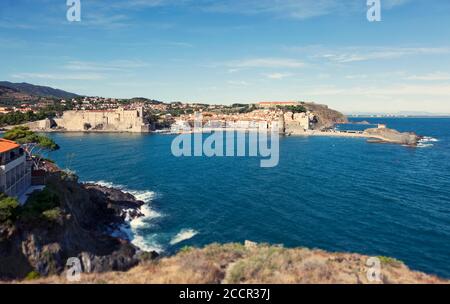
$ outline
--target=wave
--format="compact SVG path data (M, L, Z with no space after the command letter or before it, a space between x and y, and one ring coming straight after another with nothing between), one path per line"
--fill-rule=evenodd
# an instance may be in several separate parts
M195 230L191 229L183 229L175 236L174 236L170 242L170 245L174 245L182 242L192 238L199 233Z
M435 138L426 136L424 137L419 141L422 142L439 142L439 140Z
M432 147L435 145L431 144L418 143L417 147L422 148Z
M438 142L439 140L439 139L432 137L428 136L424 136L421 140L420 138L418 145L417 143L417 147L422 148L427 148L432 147L435 145L430 143L434 142Z
M419 140L417 147L422 148L432 147L435 145L430 142L439 142L439 140L435 138L426 136Z
M152 191L130 189L123 185L115 184L111 182L101 180L99 181L90 181L86 182L109 188L118 189L126 193L133 195L136 199L144 202L145 204L141 206L140 211L144 216L132 219L131 218L128 211L124 224L118 227L110 234L115 237L122 237L127 239L134 245L144 251L155 251L159 253L164 252L163 247L159 244L154 239L140 233L140 230L147 228L151 225L150 221L157 218L162 217L162 214L152 209L150 204L156 196L156 193Z

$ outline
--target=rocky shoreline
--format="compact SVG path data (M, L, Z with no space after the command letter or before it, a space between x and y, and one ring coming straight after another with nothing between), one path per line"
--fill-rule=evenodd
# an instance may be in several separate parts
M155 258L159 255L155 252L144 253L123 235L112 233L133 219L143 216L140 210L144 203L133 196L122 191L93 184L83 184L79 183L76 176L61 172L51 173L47 180L47 186L58 199L60 212L59 216L51 221L18 219L14 225L0 225L0 280L23 279L32 273L41 277L62 274L66 268L66 263L69 258L78 258L81 264L84 273L95 273L113 271L125 271L139 264L143 257L147 258Z
M423 137L416 134L412 132L406 132L402 133L396 130L387 128L371 128L357 133L337 131L333 130L324 131L316 130L310 130L297 132L293 132L288 134L290 136L311 136L334 137L338 137L361 138L368 139L368 143L387 143L403 145L413 147L417 147L420 141Z

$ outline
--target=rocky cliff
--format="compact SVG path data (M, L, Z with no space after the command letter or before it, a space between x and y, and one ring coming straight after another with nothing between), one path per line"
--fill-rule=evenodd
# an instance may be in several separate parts
M126 239L111 236L111 233L121 225L125 224L125 219L141 216L139 209L143 203L132 196L121 191L93 185L85 185L78 183L76 177L62 172L55 172L47 180L47 186L58 206L57 211L50 213L51 220L40 217L20 216L13 225L4 225L0 227L0 279L6 279L23 278L32 273L44 276L61 273L64 269L69 258L74 257L81 259L84 272L124 271L139 263L139 250Z
M312 250L303 248L291 249L276 246L249 244L228 244L222 245L214 244L201 249L185 248L175 256L163 258L152 262L144 262L126 272L111 272L99 274L82 274L80 283L93 283L102 284L107 283L144 284L155 283L170 284L181 283L200 284L223 283L276 283L280 284L295 283L321 283L362 284L373 283L377 284L416 283L449 283L436 277L413 271L408 268L401 262L394 259L383 257L378 257L380 267L374 272L367 266L369 257L357 254L341 253L331 253L319 250ZM65 276L55 276L34 281L32 283L67 283ZM368 277L375 279L369 281Z
M317 104L313 103L302 103L302 107L303 106L309 111L314 113L315 117L312 127L315 130L321 130L334 127L337 124L344 123L348 123L347 117L343 114L335 110L331 109L326 105Z

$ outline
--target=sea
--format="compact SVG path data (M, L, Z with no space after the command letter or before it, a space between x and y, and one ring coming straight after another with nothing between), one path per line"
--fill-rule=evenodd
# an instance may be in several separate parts
M131 235L135 244L145 250L154 250L169 256L185 246L202 246L213 243L243 242L247 240L264 243L282 244L286 247L307 247L331 251L359 253L371 256L388 256L401 260L412 269L450 279L450 118L359 118L354 120L366 120L373 124L382 123L400 131L412 131L424 136L418 147L373 143L361 138L307 137L280 137L279 166L261 169L259 157L175 157L170 150L175 135L159 134L53 133L49 135L62 147L49 155L60 167L75 171L82 182L93 182L127 191L145 202L144 217L131 222ZM358 124L358 128L371 127ZM344 125L340 129L351 128Z

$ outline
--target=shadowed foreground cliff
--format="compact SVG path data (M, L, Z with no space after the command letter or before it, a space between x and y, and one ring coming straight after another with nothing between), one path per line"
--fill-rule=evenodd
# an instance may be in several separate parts
M302 248L294 249L286 249L281 247L253 244L246 246L239 244L228 244L224 245L212 244L203 249L185 248L174 256L142 263L126 272L111 272L99 274L82 274L81 283L111 284L122 283L128 284L135 283L139 284L148 283L191 283L195 284L216 283L330 283L359 284L369 283L367 279L367 268L366 264L368 257L356 254L330 253L318 250L311 250ZM409 270L403 263L390 258L380 257L381 263L381 283L448 283L448 282L426 274ZM48 278L31 281L31 283L67 283L65 276L54 276Z
M47 176L46 189L31 197L26 205L13 212L15 216L7 222L0 223L0 280L21 279L28 277L41 277L63 273L68 259L72 257L80 258L83 268L93 272L118 271L128 270L139 263L139 253L138 248L134 246L125 238L116 237L111 235L122 225L126 223L125 219L138 217L142 215L139 210L144 203L135 199L132 195L116 190L90 184L79 184L76 176L67 174L63 172L56 172Z

